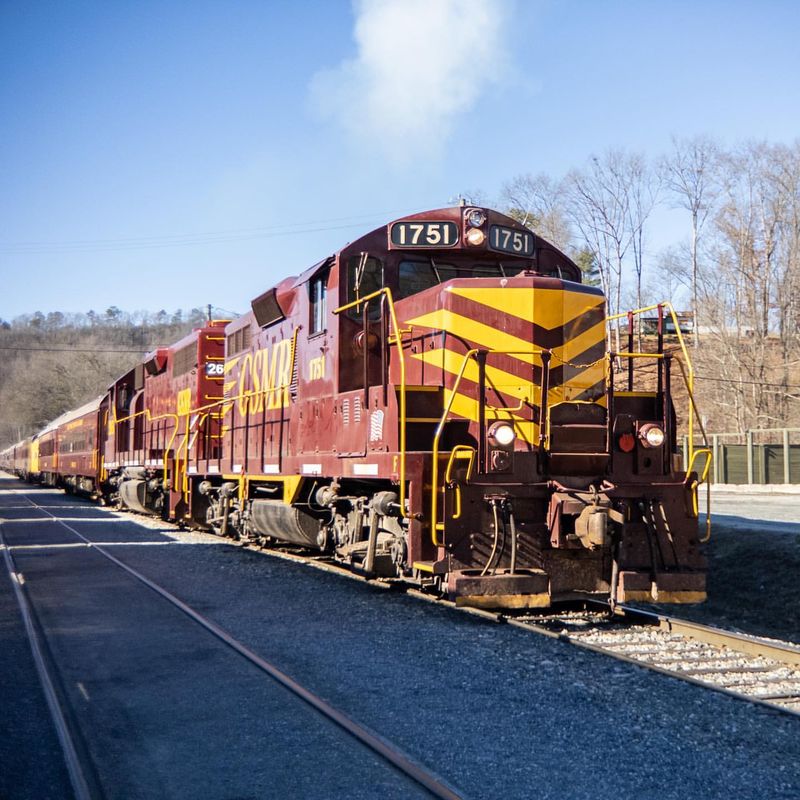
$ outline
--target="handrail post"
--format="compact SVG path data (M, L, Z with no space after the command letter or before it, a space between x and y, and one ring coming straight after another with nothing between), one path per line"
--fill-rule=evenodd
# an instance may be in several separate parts
M365 301L362 309L362 333L363 337L362 346L362 359L363 373L364 395L364 406L367 411L369 407L369 334L368 301Z
M546 451L545 447L547 435L547 423L549 412L548 404L549 382L549 368L551 356L551 352L546 350L541 353L542 367L540 415L539 447L540 461L540 471L544 472L544 464L546 457Z
M478 468L481 474L487 470L486 461L486 448L485 444L486 432L486 399L485 395L487 351L482 350L477 352L476 359L478 366L478 429L479 433L478 438Z
M387 346L387 328L388 318L386 312L386 296L382 294L380 300L381 361L381 375L383 386L383 404L385 407L388 403L388 369Z
M628 331L628 352L629 354L634 352L634 316L632 311L627 311ZM634 373L634 364L632 355L628 355L628 391L633 391Z
M719 436L716 434L712 434L712 448L713 470L713 480L715 484L719 484L720 480L719 442Z
M783 455L783 474L784 484L790 484L790 444L789 429L783 429L782 433Z
M663 305L659 303L658 308L657 335L657 353L663 356ZM662 359L657 359L657 391L660 395L664 390L664 380Z

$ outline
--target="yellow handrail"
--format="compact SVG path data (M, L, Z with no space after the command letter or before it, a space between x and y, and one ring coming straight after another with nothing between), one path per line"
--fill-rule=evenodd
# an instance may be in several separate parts
M463 378L469 361L477 355L481 350L476 347L465 352L462 363L454 381L450 394L435 432L432 446L431 513L431 525L432 541L435 546L442 546L443 542L438 538L438 531L444 529L444 523L438 523L438 476L439 442L453 405L458 389ZM550 353L547 349L534 347L529 351L503 350L491 350L481 351L488 354L503 355L532 355ZM540 426L544 424L544 420L540 420Z
M431 485L432 489L431 508L431 528L433 544L438 547L444 543L438 539L439 528L437 501L439 489L438 484L438 472L439 442L454 401L457 391L470 359L476 356L479 350L476 348L468 350L465 354L459 371L441 417L434 434L432 450L432 474ZM442 530L445 523L441 523Z
M670 301L664 301L657 304L607 317L607 322L660 309L667 309L674 325L677 338L683 357L678 363L688 396L687 424L688 456L689 462L686 469L687 478L691 472L697 455L707 455L705 466L699 479L692 487L693 508L696 517L698 513L697 488L706 481L713 455L708 448L707 436L695 403L694 392L694 369L680 327L677 315ZM694 421L696 415L704 441L704 448L694 449ZM709 493L706 514L706 535L700 542L707 542L710 538L711 525L710 492ZM663 354L625 353L617 353L622 357L654 357L663 358Z
M404 517L408 516L408 509L406 509L406 423L407 411L406 394L405 361L402 343L402 335L404 331L398 325L392 293L390 287L384 287L372 293L335 309L333 313L337 315L351 308L359 306L383 295L387 298L391 324L394 331L394 342L391 341L391 333L389 339L389 344L396 344L399 357L400 380L399 427L399 493L400 499L399 503Z
M621 313L607 317L607 323L623 318L638 315L661 308L668 310L674 324L678 341L686 366L687 371L684 377L691 403L693 403L694 385L694 370L680 327L677 315L670 301L663 302L626 312ZM688 426L689 452L690 459L693 452L693 421L692 410L690 406L687 422ZM625 357L639 354L618 353L618 355Z
M467 445L456 445L451 452L447 467L445 471L444 481L445 485L449 484L452 480L451 475L453 465L456 459L462 459L466 456L469 462L467 466L467 482L471 477L476 453L476 449ZM459 487L456 487L456 506L452 518L457 520L461 515L461 492Z
M109 424L112 429L118 424L135 418L140 416L144 416L147 422L153 422L161 419L172 418L176 422L171 436L164 449L163 468L163 481L166 482L167 478L167 462L166 453L170 450L178 432L179 420L179 414L168 413L152 416L149 407L126 417L118 418L116 415L116 409L115 407L109 420ZM105 470L105 462L102 458L102 469Z
M708 448L699 448L694 451L686 470L686 481L688 486L688 479L694 468L694 463L698 456L705 456L706 460L702 471L698 479L692 482L689 488L692 493L692 507L695 518L699 517L698 489L700 485L707 482L708 475L712 460L712 451ZM709 488L709 492L707 498L706 523L706 535L698 540L702 543L706 543L710 540L711 530L710 505L710 484L708 484Z

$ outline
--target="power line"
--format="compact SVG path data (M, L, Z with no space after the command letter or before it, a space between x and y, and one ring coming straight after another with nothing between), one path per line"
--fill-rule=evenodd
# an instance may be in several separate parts
M128 349L94 348L87 348L67 347L63 348L45 347L38 347L0 346L0 351L15 351L38 352L72 352L95 353L127 353L140 354L148 352L148 350L158 346L157 344L152 344L136 350Z
M695 378L716 382L723 383L747 385L753 385L767 387L769 387L800 389L800 384L788 384L769 382L719 378L695 374Z
M126 237L115 239L97 239L54 241L0 241L0 252L10 255L41 254L64 252L96 252L177 247L233 242L347 229L361 226L369 219L385 219L394 215L404 215L411 212L405 209L354 216L331 218L326 220L291 222L261 227L158 236Z

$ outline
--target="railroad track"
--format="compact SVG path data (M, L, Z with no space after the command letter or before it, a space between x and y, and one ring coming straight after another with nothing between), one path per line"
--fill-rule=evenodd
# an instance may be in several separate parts
M782 712L800 716L800 645L738 633L674 617L621 606L612 611L607 604L594 601L586 602L581 608L537 613L495 612L461 606L431 594L414 589L406 589L407 594L466 613L565 641L571 644L744 700L778 709ZM354 579L378 584L341 567L325 557L300 555L296 551L253 548L272 556L299 562Z
M769 706L800 717L800 647L792 644L733 632L673 617L620 606L613 614L609 608L590 608L583 611L546 615L523 615L504 618L507 623L567 641L575 645L751 702Z
M339 728L344 731L433 797L445 800L459 800L460 795L429 770L415 761L396 745L364 727L280 670L273 664L252 650L225 630L161 586L109 552L106 548L91 541L72 526L26 496L23 490L11 490L19 495L33 508L44 513L47 521L57 523L77 537L81 544L92 549L166 600L211 634ZM76 800L90 800L103 794L92 774L93 770L80 746L75 740L73 714L66 701L59 691L55 668L46 655L46 644L27 596L24 577L16 567L11 547L6 542L2 531L3 525L21 520L5 520L0 517L0 550L14 590L46 699L64 755Z

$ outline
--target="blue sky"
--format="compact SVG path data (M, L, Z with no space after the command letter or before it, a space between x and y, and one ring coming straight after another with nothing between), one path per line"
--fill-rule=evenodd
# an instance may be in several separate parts
M491 198L516 174L543 171L558 176L609 147L625 147L656 156L669 147L670 137L708 133L729 144L749 138L789 142L800 136L800 2L637 2L489 0L368 0L356 2L7 2L0 7L0 318L30 312L103 310L112 304L128 310L214 305L241 313L253 298L287 275L298 273L354 237L398 215L444 205L461 192L479 190ZM650 256L684 234L686 222L678 212L660 211L650 232Z

